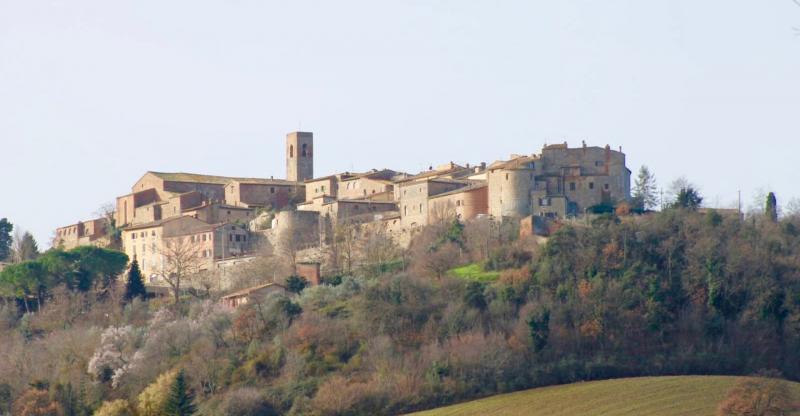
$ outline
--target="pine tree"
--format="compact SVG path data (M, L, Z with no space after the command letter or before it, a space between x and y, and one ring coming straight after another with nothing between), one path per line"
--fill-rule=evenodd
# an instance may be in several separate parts
M12 240L11 233L13 230L13 224L9 222L5 217L0 220L0 261L5 261L10 258L11 252L11 248Z
M766 216L770 221L774 222L778 222L777 202L775 194L773 192L769 192L766 199L766 203L765 212Z
M40 254L37 243L32 234L26 231L21 235L16 238L20 241L15 241L14 246L14 255L16 263L30 260L35 260Z
M635 182L634 188L632 193L634 209L643 210L647 210L656 207L657 203L657 197L656 192L657 186L655 177L650 171L648 167L643 165L640 169Z
M178 373L171 387L167 401L164 406L164 416L186 416L194 414L196 411L196 407L193 402L194 398L192 393L187 390L186 382L183 369L181 369Z
M131 264L126 284L125 295L126 300L130 301L137 297L144 299L146 296L146 290L142 278L137 259L134 259Z

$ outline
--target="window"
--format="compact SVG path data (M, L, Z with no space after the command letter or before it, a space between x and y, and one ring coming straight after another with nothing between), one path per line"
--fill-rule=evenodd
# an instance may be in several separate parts
M202 241L204 241L205 242L207 238L207 236L208 235L204 234L202 236Z
M457 207L461 206L461 201L459 200L456 201L456 205Z
M404 206L404 215L408 215L408 213L407 206Z
M307 144L303 143L305 144L302 144L302 157L307 157Z
M233 234L229 234L229 241L232 242L233 242Z
M289 152L289 157L292 158L294 157L294 152L293 145L290 145Z
M229 210L227 210L227 214L230 215L231 213L231 211Z
M571 191L575 191L576 189L576 184L574 182L570 182L569 186L570 190Z
M270 193L273 194L275 193L275 189L274 187L270 187Z
M324 192L325 192L325 185L322 185L321 187L321 191Z
M607 190L609 189L609 184L605 183L607 184L604 184L604 189Z
M589 182L589 189L594 189L594 184L593 182Z
M419 211L421 214L422 210L422 204L419 204Z
M154 237L156 236L156 233L154 229L152 232L151 230L151 236Z
M509 178L509 174L507 172L505 175L505 178L508 182Z
M147 235L146 234L145 232L141 232L140 235L141 238L143 238Z
M194 243L195 243L196 240L194 235L192 235L191 238L191 242Z
M134 240L136 239L136 233L132 233L131 235L131 239Z
M240 242L240 235L236 235L235 237L235 241L238 242Z

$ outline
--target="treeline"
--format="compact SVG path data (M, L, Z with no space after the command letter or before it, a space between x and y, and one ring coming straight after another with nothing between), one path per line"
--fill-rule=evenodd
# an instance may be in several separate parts
M15 305L3 308L0 319L0 362L0 410L55 409L51 414L164 415L178 407L197 414L266 415L352 415L397 414L493 394L552 384L626 376L681 374L748 374L770 369L800 381L800 218L759 215L746 218L679 206L639 217L609 213L587 224L565 225L544 242L517 238L514 226L478 221L462 224L446 220L421 232L407 252L393 247L406 269L387 272L379 267L364 267L315 287L295 285L299 295L275 293L231 311L212 300L188 299L177 305L165 305L163 300L120 302L121 296L102 298L76 288L105 284L100 271L90 285L78 285L80 272L60 281L65 294L53 297L34 315ZM456 278L448 269L471 263L500 275L492 282ZM74 261L68 270L81 270Z
M127 268L128 256L118 251L90 246L84 246L67 251L56 249L50 250L35 259L9 265L0 272L0 297L6 301L13 300L22 304L26 313L39 309L55 288L64 286L67 290L83 292L99 289L107 289Z

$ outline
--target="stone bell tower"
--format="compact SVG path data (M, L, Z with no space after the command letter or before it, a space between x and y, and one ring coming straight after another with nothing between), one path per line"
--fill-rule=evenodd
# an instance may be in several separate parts
M287 180L298 182L313 178L313 132L298 132L287 133L286 144Z

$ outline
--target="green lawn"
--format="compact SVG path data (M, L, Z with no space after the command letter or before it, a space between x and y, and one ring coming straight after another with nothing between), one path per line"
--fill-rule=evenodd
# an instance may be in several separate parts
M636 416L715 415L718 403L724 398L727 392L737 381L737 377L711 376L680 376L676 377L652 377L621 379L554 386L495 396L484 399L413 414L417 416L525 416L530 415L571 416L575 415ZM800 399L800 383L791 383L791 388L796 398Z
M484 271L483 266L478 263L472 263L467 265L455 268L450 270L449 273L456 277L467 280L483 282L485 283L492 282L498 279L500 275L500 272L494 271Z

